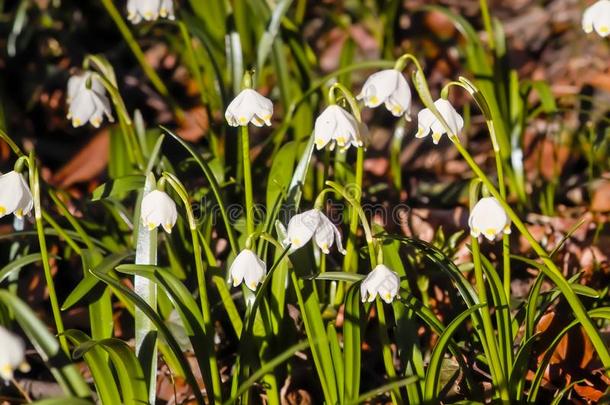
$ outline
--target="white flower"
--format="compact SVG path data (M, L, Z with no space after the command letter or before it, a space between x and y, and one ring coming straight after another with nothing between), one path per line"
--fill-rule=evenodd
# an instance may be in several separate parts
M360 287L362 303L366 301L371 302L375 300L376 295L379 295L387 304L391 303L394 298L398 293L400 285L400 279L398 274L388 268L387 266L380 264L373 269L362 282Z
M143 198L141 206L141 219L144 225L150 230L152 230L158 226L161 225L167 233L171 233L171 230L177 219L177 211L175 202L171 199L167 193L158 190L154 190L149 193Z
M8 381L12 379L14 370L18 369L23 372L29 371L29 366L25 361L25 344L20 338L3 327L0 326L0 378Z
M15 171L12 171L1 176L0 177L0 218L13 212L16 217L21 218L29 213L33 206L33 198L30 189L23 176L23 175Z
M142 20L151 21L157 20L160 17L175 20L173 0L128 0L127 5L127 18L134 24L139 24Z
M266 275L266 265L252 250L245 248L237 255L232 264L229 271L235 287L245 281L246 286L251 290L255 291L258 285Z
M244 89L233 99L227 108L225 113L225 117L229 125L236 127L239 126L246 126L251 123L259 127L264 125L271 126L271 119L273 112L273 102L252 89Z
M422 138L428 135L432 130L432 136L434 144L438 144L441 137L446 131L444 127L432 112L427 107L418 113L418 131L416 135L417 138ZM462 117L458 114L449 101L443 99L439 99L433 103L448 125L454 135L456 135L463 129L464 121Z
M605 37L610 34L610 0L600 0L586 9L582 18L582 28L586 33L590 33L595 30L598 35Z
M493 241L500 233L511 234L509 218L504 209L497 199L493 197L486 197L480 199L473 208L470 215L468 223L473 237L477 237L482 233L488 240Z
M93 76L91 72L82 73L74 76L69 79L67 87L67 100L69 107L67 118L72 120L73 127L80 127L89 121L96 129L100 126L105 114L110 122L113 122L111 111L110 101L106 95L106 90L100 80Z
M385 106L394 116L399 117L406 113L406 118L410 120L409 116L412 96L411 91L405 78L400 71L393 69L386 69L373 74L366 80L360 93L357 97L358 100L364 100L364 104L368 107L373 108L377 107L385 102Z
M341 240L341 236L336 226L318 209L312 209L301 214L297 214L289 220L286 239L283 241L285 245L291 244L291 250L295 250L303 246L313 237L316 244L323 252L328 255L330 247L336 242L338 251L345 255Z
M330 143L333 149L335 142L341 149L347 149L351 145L358 147L363 146L361 130L361 125L355 120L354 116L338 105L329 105L318 117L315 122L314 131L314 138L317 150L321 149Z

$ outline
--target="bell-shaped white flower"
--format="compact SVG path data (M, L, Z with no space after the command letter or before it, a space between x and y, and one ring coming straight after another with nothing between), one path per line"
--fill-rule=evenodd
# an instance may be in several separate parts
M33 206L33 198L30 189L23 176L23 175L15 171L12 171L0 176L0 218L6 215L13 213L16 217L21 218L29 213Z
M470 214L468 223L473 237L477 237L482 233L488 240L493 241L500 233L511 234L510 220L505 210L496 198L492 197L484 197L477 202L473 208Z
M418 131L416 135L417 138L422 138L426 136L431 132L434 144L438 144L441 137L446 132L445 128L429 108L424 108L418 114ZM454 108L449 101L443 99L439 99L433 103L436 108L444 119L454 135L456 135L463 129L464 121Z
M159 17L166 18L171 20L175 20L173 0L127 0L127 18L134 24L139 24L142 20L151 21L157 20Z
M337 227L318 209L314 209L295 215L290 219L286 233L286 239L282 242L286 245L291 244L291 250L295 250L305 245L313 236L315 244L327 255L335 242L338 250L341 254L346 254L341 241L341 236Z
M106 90L100 80L93 76L91 72L74 75L69 79L67 87L67 102L69 106L67 118L71 119L73 127L80 127L89 121L96 129L100 126L105 115L110 122L114 121L111 112L110 102L106 94Z
M17 336L3 327L0 326L0 378L7 381L12 380L14 370L18 369L23 372L29 371L30 367L25 361L25 345L22 339Z
M351 145L358 147L363 146L363 137L361 132L362 128L353 115L341 107L333 104L328 106L318 117L315 122L314 131L314 140L317 150L321 149L330 143L332 149L336 143L341 149L347 149Z
M362 282L360 288L362 302L368 301L373 302L377 295L388 304L391 303L394 298L398 293L400 285L400 279L397 273L389 269L386 265L380 264L373 269Z
M157 190L153 190L143 198L141 206L141 219L144 226L151 230L161 225L167 233L171 233L171 229L175 225L177 218L177 210L176 205L172 198L165 192Z
M386 69L373 74L366 80L360 93L357 97L358 100L363 100L366 107L375 108L384 103L387 110L391 112L394 116L399 117L406 113L407 120L410 120L409 116L412 96L409 86L404 76L400 71L393 69Z
M252 250L245 248L237 255L232 264L229 271L233 282L233 286L239 286L243 281L250 290L255 291L259 283L262 281L266 274L266 264Z
M595 32L602 37L610 36L610 0L600 0L586 9L582 18L582 28L587 33Z
M227 108L225 113L225 117L229 125L236 127L239 126L247 126L249 122L261 128L264 125L271 126L271 118L273 114L273 103L267 98L263 96L256 91L248 88L241 91L231 102Z

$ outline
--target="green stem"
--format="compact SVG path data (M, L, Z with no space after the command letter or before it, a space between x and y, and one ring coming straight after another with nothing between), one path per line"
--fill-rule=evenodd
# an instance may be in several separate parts
M394 367L392 351L390 344L390 340L388 335L384 307L383 303L379 297L375 301L377 313L378 314L380 339L382 344L382 356L386 372L390 381L394 381L396 378L396 371ZM391 391L392 402L397 405L403 404L402 396L398 387L394 387Z
M460 77L458 81L453 81L445 85L441 92L441 97L447 99L450 87L457 86L466 90L471 96L485 117L488 130L494 153L495 160L498 179L499 190L502 200L506 201L506 187L504 175L503 161L501 155L501 150L497 138L493 121L488 103L476 86L467 79ZM500 346L506 374L512 368L513 354L512 348L513 344L510 316L510 308L504 308L498 310L498 322L502 322L505 327L499 327L499 336L500 340L503 344ZM510 235L503 233L502 248L503 272L503 291L506 297L506 301L510 306L511 288L510 249ZM504 336L505 331L509 332Z
M44 227L42 221L42 211L40 197L40 185L37 166L32 153L28 161L29 170L30 184L34 200L34 209L36 228L40 247L40 251L42 260L45 279L49 293L49 298L51 305L52 313L59 338L59 342L66 355L69 355L69 348L66 336L64 334L64 326L62 321L60 308L57 297L53 277L51 273L47 246L44 231Z
M352 207L357 213L360 219L364 232L369 252L369 257L372 265L374 268L377 262L377 258L375 254L374 239L373 240L372 232L365 214L362 208L358 202L348 194L344 188L338 184L332 181L327 181L326 183L329 187L338 192L342 195L345 200L349 202Z
M356 172L355 181L352 186L354 190L353 206L350 215L349 234L347 239L345 260L344 261L344 271L349 272L357 272L357 267L352 267L353 256L355 252L355 242L358 225L358 210L356 209L356 205L360 206L361 198L361 191L363 175L364 157L364 152L363 148L357 148Z
M186 190L177 177L170 173L164 171L163 176L176 192L184 204L185 209L193 246L193 253L196 269L198 288L200 296L201 309L204 325L204 330L207 342L210 348L209 365L210 373L212 381L212 390L214 402L222 403L222 398L221 392L222 390L220 376L215 354L213 337L215 332L210 309L210 305L207 293L204 267L202 259L202 253L197 230L197 224L188 197Z
M495 48L495 40L494 33L488 6L487 0L480 0L480 7L485 29L487 31L489 48L493 51Z
M249 148L249 135L247 126L240 127L243 168L243 175L246 211L246 234L251 235L254 231L254 212L252 186L251 171Z
M503 363L498 352L498 345L494 333L494 329L491 318L482 267L481 262L479 244L477 238L472 238L472 251L475 275L475 279L478 293L479 303L485 305L480 309L484 332L487 340L489 355L488 361L495 387L499 390L500 397L504 403L510 403L510 398L507 385L507 376L504 371Z

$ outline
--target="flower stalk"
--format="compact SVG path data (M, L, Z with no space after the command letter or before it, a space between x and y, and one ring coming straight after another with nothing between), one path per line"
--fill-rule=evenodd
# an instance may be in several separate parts
M416 89L422 101L435 115L443 125L454 145L476 176L481 180L488 190L501 204L518 230L522 234L545 265L542 269L546 269L545 275L555 283L572 309L577 319L582 325L592 342L606 370L607 375L610 375L610 352L588 314L584 306L559 269L551 259L548 254L536 240L516 213L509 205L492 182L474 160L470 154L460 142L458 136L451 129L439 112L434 108L427 83L423 75L417 77L417 71L414 76L416 85ZM481 95L478 89L474 94Z
M183 203L186 212L188 225L190 230L193 248L193 254L196 268L197 280L204 326L204 332L210 348L214 348L214 327L212 320L209 301L206 287L205 274L200 243L197 229L197 225L187 192L184 186L176 176L168 172L163 172L163 177L179 196ZM212 385L211 389L213 394L214 402L221 403L222 399L221 394L222 390L220 376L218 366L216 359L215 350L211 349L209 357L209 367L212 380Z

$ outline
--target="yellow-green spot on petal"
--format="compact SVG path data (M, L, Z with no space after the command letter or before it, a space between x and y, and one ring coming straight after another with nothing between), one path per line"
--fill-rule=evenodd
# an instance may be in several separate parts
M344 146L346 143L346 138L343 136L338 136L336 139L337 143L341 146Z
M2 206L0 206L0 215L5 215L7 211L6 207Z
M606 33L610 32L610 28L607 26L602 26L601 28L600 26L599 32L604 34L608 34Z
M239 116L239 122L242 124L246 124L247 122L247 121L246 117L241 116L240 118Z
M73 126L77 127L78 126L82 125L82 121L80 119L76 118L75 117L72 121Z
M153 223L151 222L146 225L149 231L153 231L151 230L155 229L156 225Z
M435 144L439 142L440 138L442 137L442 133L434 132L432 135L433 141Z
M0 367L0 373L4 379L11 379L13 375L13 370L10 364L8 363L6 363L1 366Z
M297 246L301 244L301 240L298 238L293 238L292 237L291 242L293 245L297 245Z
M390 293L386 293L384 296L386 300L390 300L391 299L391 295Z
M371 96L369 99L370 103L374 104L378 104L379 102L379 100L377 96Z

